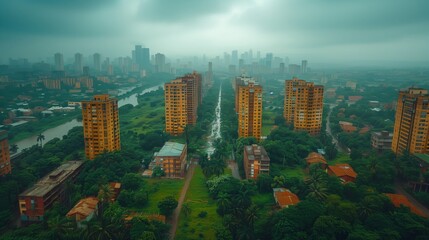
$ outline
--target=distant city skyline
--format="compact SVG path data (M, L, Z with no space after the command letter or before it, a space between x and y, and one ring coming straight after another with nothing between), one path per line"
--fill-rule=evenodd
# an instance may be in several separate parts
M283 57L287 56L297 62L303 59L311 59L311 63L386 63L405 62L426 64L429 60L429 16L426 12L429 7L429 1L422 0L406 1L402 0L324 1L271 0L265 1L260 0L246 1L242 0L200 1L196 0L180 1L154 0L141 1L135 0L123 0L63 1L43 0L37 1L24 0L20 1L1 1L0 6L0 20L2 24L0 31L0 63L5 64L9 58L27 58L31 60L42 60L58 52L63 54L65 60L77 53L87 56L96 53L113 58L130 55L136 44L151 49L151 54L162 53L169 58L176 58L198 56L222 57L224 52L236 50L240 53L252 49L255 56L257 50Z

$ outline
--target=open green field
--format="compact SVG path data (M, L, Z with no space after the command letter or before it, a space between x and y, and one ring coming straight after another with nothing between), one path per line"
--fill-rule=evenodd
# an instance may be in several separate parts
M131 130L139 134L143 134L151 131L160 130L164 130L164 115L165 113L163 104L164 102L164 98L162 94L154 96L145 97L143 102L141 102L138 106L134 107L130 110L120 114L120 121L121 131L127 131Z
M157 204L167 196L172 196L178 199L181 190L184 184L184 179L164 179L150 178L152 179L147 179L146 184L144 187L145 190L149 191L149 200L148 204L140 209L133 209L138 210L149 214L154 213L158 213L159 211Z
M206 180L199 165L196 169L185 198L185 204L188 204L192 211L190 215L186 218L183 212L183 207L180 215L179 222L175 239L179 240L198 239L215 239L215 230L216 226L220 226L222 223L222 219L216 212L216 203L209 195L208 190L205 184ZM202 211L206 211L207 213L206 217L201 218L197 215Z
M335 159L328 161L328 165L334 165L340 163L347 163L351 160L348 154L344 153L340 153L340 151L337 155L337 157Z
M264 109L263 113L262 128L262 136L268 136L272 130L274 125L275 125L274 123L275 113L269 110Z
M304 168L300 166L291 167L287 166L283 167L281 164L271 163L271 168L274 168L279 170L281 174L288 178L292 177L303 178L304 178L306 174Z

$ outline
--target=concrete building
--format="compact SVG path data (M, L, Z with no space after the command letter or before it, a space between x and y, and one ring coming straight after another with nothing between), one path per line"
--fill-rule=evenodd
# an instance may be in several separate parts
M102 95L95 95L92 101L82 101L82 118L84 130L85 149L86 157L91 160L105 151L116 151L121 149L120 142L120 132L118 110L118 100L114 98L109 98L109 95L106 94Z
M307 73L308 71L307 67L308 63L308 61L306 60L302 60L301 67L301 73Z
M409 88L408 90L400 91L397 103L393 136L392 143L392 151L399 155L404 151L409 151L411 154L416 153L429 153L429 97L428 90L419 88Z
M179 135L183 133L187 124L195 124L197 120L197 110L199 105L202 101L202 90L201 75L195 72L173 80L169 83L165 83L165 110L166 132L172 135Z
M235 107L238 117L238 137L255 137L258 141L261 137L262 123L262 86L252 78L243 76L235 78Z
M10 156L8 140L8 135L6 131L0 130L0 176L2 176L11 173L11 169Z
M54 55L55 65L55 70L58 71L64 71L64 64L63 55L61 53L57 53Z
M134 52L135 58L135 62L138 66L140 71L141 70L150 70L151 66L150 61L150 55L149 48L142 48L142 46L140 45L136 45L135 48Z
M320 85L316 85L312 82L306 82L305 80L301 80L297 78L293 78L292 80L286 80L285 83L284 115L286 122L294 125L294 130L303 130L308 132L313 135L319 134L321 129L323 108L323 95L324 87Z
M101 71L101 55L98 53L94 53L93 56L93 63L95 72L98 73Z
M43 221L45 212L57 201L61 202L65 200L66 195L64 186L66 182L73 182L82 168L82 161L70 161L63 164L53 171L41 179L34 185L26 190L18 196L20 216L22 222L32 222Z
M185 168L187 156L187 145L174 142L166 142L159 152L155 152L153 161L150 164L148 169L153 170L154 167L159 166L164 172L166 177L171 178L181 178L185 176Z
M155 54L155 71L158 72L167 72L165 68L165 55L160 53L156 53L158 54Z
M371 135L371 145L374 149L379 151L380 152L388 150L392 148L392 145L393 133L389 133L388 131L382 131L380 132L373 132Z
M76 53L75 56L75 60L74 64L76 73L81 74L83 73L83 58L82 54L78 53Z
M257 179L257 177L261 174L269 174L270 164L270 158L269 158L267 153L264 148L264 147L254 144L250 146L244 146L243 163L246 176L246 179Z

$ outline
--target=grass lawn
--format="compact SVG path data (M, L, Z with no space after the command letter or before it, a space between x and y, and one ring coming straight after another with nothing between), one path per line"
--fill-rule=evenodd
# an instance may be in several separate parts
M178 200L180 192L184 184L184 179L161 179L151 178L146 181L146 185L143 187L150 192L149 197L149 203L145 206L140 209L134 209L142 212L151 214L152 213L160 213L157 205L159 201L163 200L166 196L173 196Z
M278 169L281 173L282 174L289 178L290 177L305 178L303 177L307 174L304 172L304 168L300 166L291 167L287 166L283 167L281 164L271 163L271 168L273 168Z
M348 155L344 153L338 153L336 158L332 160L328 161L329 166L330 165L334 165L340 163L347 163L351 160L349 156L350 155Z
M262 127L262 136L268 136L272 130L274 125L275 125L274 123L275 113L268 110L264 110L263 114Z
M186 218L183 212L183 206L180 216L175 240L196 239L215 239L215 230L216 226L220 226L222 223L222 219L216 212L216 203L209 195L208 190L205 184L206 179L205 178L200 167L196 167L194 175L192 179L185 199L185 203L188 204L192 211L190 215ZM206 211L207 213L206 217L201 218L197 215L202 211Z
M127 131L129 130L134 131L139 134L146 133L151 131L160 130L164 130L164 113L165 115L164 107L162 104L164 99L163 95L147 97L150 100L140 104L129 111L120 115L120 121L121 131ZM156 104L152 105L151 102L156 102Z

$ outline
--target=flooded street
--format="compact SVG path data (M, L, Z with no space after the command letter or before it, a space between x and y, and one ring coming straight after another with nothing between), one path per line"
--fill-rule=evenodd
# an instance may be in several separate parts
M207 139L207 147L206 151L209 156L213 153L215 149L213 146L215 140L221 138L221 105L222 89L222 85L221 83L219 90L218 101L217 105L215 109L215 118L211 125L212 125L211 129L211 133Z

